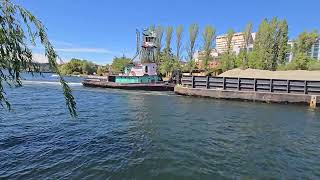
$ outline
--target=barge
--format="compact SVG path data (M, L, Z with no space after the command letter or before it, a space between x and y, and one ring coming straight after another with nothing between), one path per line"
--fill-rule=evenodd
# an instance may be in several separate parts
M229 99L251 101L255 101L281 103L308 104L312 109L320 105L320 81L299 80L279 79L246 78L224 77L196 76L183 76L181 85L176 86L174 90L176 94L189 96L206 97L220 99Z
M101 79L85 79L82 83L84 87L89 87L108 88L116 89L135 90L154 91L174 91L174 88L175 84L171 83L128 83L124 83L108 82L107 80Z

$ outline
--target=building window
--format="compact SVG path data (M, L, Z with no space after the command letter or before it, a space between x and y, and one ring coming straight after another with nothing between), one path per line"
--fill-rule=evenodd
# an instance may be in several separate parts
M148 73L148 66L145 66L145 73Z

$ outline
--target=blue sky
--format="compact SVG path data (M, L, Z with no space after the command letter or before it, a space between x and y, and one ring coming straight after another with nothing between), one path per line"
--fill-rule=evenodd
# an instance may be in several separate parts
M250 0L233 1L229 0L215 1L217 0L163 0L159 1L147 0L47 0L30 0L24 1L15 0L16 3L24 6L40 19L44 23L48 30L48 36L55 46L62 58L67 60L73 57L87 59L100 64L111 63L113 56L121 56L123 53L129 56L133 55L135 51L135 28L143 28L152 25L172 26L183 25L185 29L184 40L187 41L187 29L190 24L195 23L199 24L200 31L207 25L211 25L215 27L218 35L226 32L230 27L237 31L242 31L245 25L250 21L254 24L255 31L263 18L269 18L276 16L281 19L286 18L289 24L290 38L294 38L302 31L315 29L320 30L320 0L270 0L266 1ZM201 36L198 37L197 48L201 48ZM37 53L41 51L35 47L34 52Z

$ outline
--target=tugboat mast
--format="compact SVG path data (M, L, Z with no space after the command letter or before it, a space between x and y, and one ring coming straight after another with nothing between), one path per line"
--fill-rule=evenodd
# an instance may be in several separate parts
M149 29L144 29L142 33L142 37L141 46L140 43L140 31L138 30L136 30L137 42L137 50L136 54L132 60L132 61L137 57L139 56L139 59L140 63L155 63L156 61L156 53L157 45L156 47L157 38L157 34L153 31Z

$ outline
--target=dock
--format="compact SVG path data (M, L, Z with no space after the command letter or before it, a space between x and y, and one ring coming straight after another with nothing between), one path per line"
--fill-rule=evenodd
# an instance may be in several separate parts
M191 96L207 97L221 99L228 99L252 101L270 102L279 103L294 103L307 104L315 108L320 102L320 81L297 80L277 79L264 79L246 78L224 77L196 76L182 76L182 85L177 85L174 90L176 94Z

